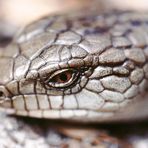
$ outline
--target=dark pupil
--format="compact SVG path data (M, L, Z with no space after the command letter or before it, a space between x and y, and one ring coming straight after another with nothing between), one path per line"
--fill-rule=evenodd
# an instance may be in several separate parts
M65 81L63 82L67 81L68 78L66 74L62 73L64 74L62 74L59 76L61 81Z

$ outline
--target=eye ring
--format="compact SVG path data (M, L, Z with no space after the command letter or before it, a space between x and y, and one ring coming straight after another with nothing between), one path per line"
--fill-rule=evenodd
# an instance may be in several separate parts
M61 69L63 70L59 70L53 73L49 78L50 79L47 79L45 83L46 83L46 86L51 88L51 87L55 88L59 88L63 89L61 88L66 88L74 84L75 84L75 83L78 79L80 75L81 74L77 71L79 70L73 69Z

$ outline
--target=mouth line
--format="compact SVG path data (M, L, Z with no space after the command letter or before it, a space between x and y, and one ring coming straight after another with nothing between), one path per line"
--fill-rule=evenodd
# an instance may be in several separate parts
M9 115L26 116L26 117L37 118L54 119L71 119L75 120L80 119L85 120L89 120L91 119L96 120L96 118L99 119L103 119L108 118L114 115L114 112L102 112L94 110L82 109L59 109L43 110L39 110L41 109L35 110L28 110L30 111L24 110L16 110L12 108L8 108L0 107L0 111L4 112Z

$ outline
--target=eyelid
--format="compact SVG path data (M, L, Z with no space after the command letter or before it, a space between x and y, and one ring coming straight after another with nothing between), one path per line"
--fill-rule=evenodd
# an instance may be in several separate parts
M47 80L50 80L57 75L64 72L69 71L75 71L72 69L61 69L63 70L58 70L52 74L51 73L50 79Z
M45 82L48 87L63 88L68 87L72 84L77 80L80 73L75 69L61 69L63 70L59 70L55 72L51 75L49 79L45 80L47 81ZM56 76L59 74L64 73L62 72L67 72L68 71L72 71L72 76L68 82L62 83L50 82L50 80L51 80Z
M75 80L74 78L75 74L73 74L71 78L68 82L64 83L57 83L59 84L50 82L48 84L55 87L60 87L58 88L63 87L67 87L72 84ZM73 81L72 82L72 80L73 80Z

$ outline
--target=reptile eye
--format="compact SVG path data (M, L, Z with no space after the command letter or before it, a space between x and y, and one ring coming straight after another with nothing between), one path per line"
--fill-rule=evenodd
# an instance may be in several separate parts
M68 82L71 78L72 76L72 72L70 71L67 71L60 73L53 77L50 81L53 82L60 83L64 83Z
M62 69L64 70L59 70L53 73L47 81L46 84L47 85L51 87L60 88L64 88L69 86L73 84L77 79L79 74L76 70L70 69Z

